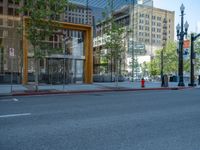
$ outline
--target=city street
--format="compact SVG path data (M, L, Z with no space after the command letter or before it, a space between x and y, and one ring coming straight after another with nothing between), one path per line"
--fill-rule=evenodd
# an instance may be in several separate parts
M121 92L104 93L61 95L32 96L22 97L9 97L0 99L0 150L200 150L200 89L196 89L153 91Z

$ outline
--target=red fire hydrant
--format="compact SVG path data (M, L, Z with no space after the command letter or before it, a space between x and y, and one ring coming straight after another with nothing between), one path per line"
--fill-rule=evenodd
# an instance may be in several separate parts
M141 87L144 88L145 86L145 81L143 77L141 80Z

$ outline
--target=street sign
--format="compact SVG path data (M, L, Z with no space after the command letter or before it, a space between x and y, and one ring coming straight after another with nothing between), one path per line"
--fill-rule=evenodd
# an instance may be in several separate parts
M144 55L146 52L145 44L137 42L134 42L134 53L140 55ZM128 50L130 52L132 52L133 48L133 44L132 41L129 41L129 45Z
M10 57L14 57L16 55L14 53L15 49L13 48L9 48L9 55Z

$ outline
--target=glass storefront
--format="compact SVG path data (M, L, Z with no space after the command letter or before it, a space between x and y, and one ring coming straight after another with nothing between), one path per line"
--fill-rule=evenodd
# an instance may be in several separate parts
M43 59L40 60L39 71L39 82L41 83L56 84L60 84L64 83L68 84L83 83L84 79L84 62L85 60L83 44L83 33L79 31L67 30L64 31L60 31L52 37L50 39L50 48L56 49L54 50L56 51L52 52ZM31 57L31 50L29 50L28 68L29 76L29 82L33 82L34 80L34 73L35 71L33 57ZM59 33L65 33L65 35L61 34ZM48 54L48 48L46 51L47 51Z

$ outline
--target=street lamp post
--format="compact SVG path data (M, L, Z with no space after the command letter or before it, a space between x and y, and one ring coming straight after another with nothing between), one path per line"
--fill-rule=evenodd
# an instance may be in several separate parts
M187 22L187 20L183 26L184 18L184 12L185 8L183 4L182 4L180 8L181 12L181 26L178 24L176 27L177 33L177 37L179 41L179 52L178 50L179 56L179 65L178 69L179 75L179 81L178 86L185 86L183 78L183 46L184 38L185 34L187 37L187 32L189 25ZM185 28L185 31L182 29Z
M163 47L161 51L161 87L164 87L165 86L164 81L164 72L163 74L164 66L164 55L163 57L164 53L165 48L166 49L167 35L167 18L166 20L167 16L165 12L165 17L163 21Z

